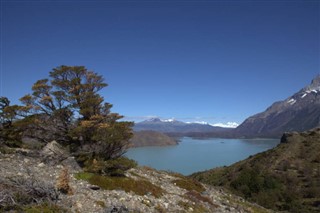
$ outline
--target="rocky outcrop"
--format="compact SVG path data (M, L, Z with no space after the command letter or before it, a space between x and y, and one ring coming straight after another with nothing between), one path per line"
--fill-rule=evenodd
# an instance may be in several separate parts
M129 181L131 187L137 183L142 183L145 185L137 185L131 190L127 190L119 186L114 189L107 190L100 186L95 185L80 178L75 178L83 171L72 168L72 165L66 165L58 164L53 166L41 161L41 158L18 153L0 155L0 188L10 189L10 187L15 187L11 180L20 180L21 186L14 189L21 191L24 187L25 180L31 180L31 183L38 183L36 184L29 184L28 187L46 185L45 192L46 202L52 202L69 212L142 212L217 212L221 213L228 212L251 212L252 209L260 209L267 213L268 211L224 191L222 189L211 187L197 183L181 175L177 174L154 170L154 169L143 167L134 168L127 171L122 179L116 178L111 181ZM69 193L63 193L58 190L57 186L64 186L68 186ZM151 187L150 191L147 190L143 193L139 193L134 190L145 190L145 186ZM5 202L0 198L0 210ZM4 191L1 191L0 196L5 196ZM56 181L69 181L63 184ZM61 174L69 176L61 178ZM37 198L34 194L26 194ZM30 193L29 189L24 193Z

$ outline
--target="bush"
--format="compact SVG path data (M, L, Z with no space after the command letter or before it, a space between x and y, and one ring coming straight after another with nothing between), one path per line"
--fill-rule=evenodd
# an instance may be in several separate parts
M45 203L45 202L50 203L55 202L58 198L58 193L52 185L43 182L38 180L32 176L22 178L13 178L9 180L7 179L0 179L0 211L7 211L16 210L20 213L21 208L30 205Z
M103 176L98 174L86 173L79 173L74 176L78 179L86 180L87 181L91 184L98 186L106 190L123 190L127 192L134 192L135 194L143 196L149 194L149 193L156 197L161 197L164 192L161 188L153 184L147 180L135 180L130 178L124 177L113 177Z
M57 185L56 186L59 191L65 194L72 194L73 192L73 191L70 185L69 184L70 180L70 176L67 168L65 168L67 167L63 168L59 176L57 181Z
M129 159L125 157L121 157L109 160L106 161L102 160L93 159L88 156L81 155L78 159L83 166L85 171L88 172L105 175L110 176L124 176L126 170L133 168L137 166L137 162L133 160Z

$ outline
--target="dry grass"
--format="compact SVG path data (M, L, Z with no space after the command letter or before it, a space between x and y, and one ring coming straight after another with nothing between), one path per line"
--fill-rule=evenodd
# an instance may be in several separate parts
M199 201L208 203L209 204L213 207L215 207L216 208L220 206L218 206L212 202L210 198L202 195L199 192L195 191L190 191L185 194L185 195L187 198L193 202L198 203Z
M182 178L172 181L173 183L179 187L188 190L186 191L191 191L193 190L201 193L201 192L205 191L205 188L197 181L190 178L182 177Z
M68 170L68 168L64 167L61 172L58 178L56 186L59 191L65 194L73 195L73 191L70 185L69 184L70 180L70 176Z

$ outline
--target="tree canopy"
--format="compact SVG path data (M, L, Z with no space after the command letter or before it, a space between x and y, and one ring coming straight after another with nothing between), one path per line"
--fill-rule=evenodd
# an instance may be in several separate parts
M3 129L5 124L10 124L12 128L16 129L21 137L34 138L45 143L54 140L62 144L69 146L73 152L89 153L100 159L107 160L121 156L125 152L129 140L132 135L131 122L118 121L124 116L111 112L111 103L104 102L104 98L98 92L107 86L102 76L92 71L87 70L84 66L60 66L53 69L49 74L49 78L39 80L32 85L32 93L24 96L20 99L22 105L16 105L10 106L9 100L3 96L0 100L0 110L1 128Z

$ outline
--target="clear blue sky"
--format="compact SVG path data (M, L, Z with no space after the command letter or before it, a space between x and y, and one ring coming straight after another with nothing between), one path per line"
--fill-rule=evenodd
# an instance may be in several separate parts
M82 65L103 75L109 86L101 92L106 101L114 104L113 110L131 119L140 120L147 116L159 116L165 118L174 118L187 121L202 120L214 123L231 121L242 122L246 117L262 111L274 102L286 98L306 85L320 72L320 1L154 1L29 1L1 0L1 95L6 96L14 103L19 103L18 99L30 91L31 86L36 80L47 77L52 68L62 65Z

